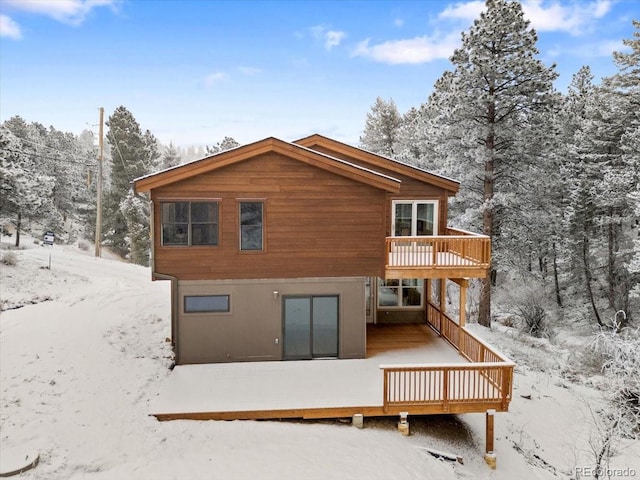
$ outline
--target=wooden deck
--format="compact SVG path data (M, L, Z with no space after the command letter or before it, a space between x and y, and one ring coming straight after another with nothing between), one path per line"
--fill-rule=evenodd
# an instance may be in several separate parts
M456 229L447 228L444 235L435 236L393 237L386 237L386 247L385 278L390 279L417 278L483 278L487 276L491 259L491 242L490 237Z
M438 334L428 324L403 324L399 325L387 324L367 324L367 345L366 354L367 358L371 358L382 355L386 353L400 353L405 350L410 349L425 348L434 347L437 343L442 341Z
M389 416L407 412L411 415L496 411L507 411L510 398L513 364L496 356L497 362L477 363L481 356L494 360L487 352L494 352L462 328L456 338L463 338L466 350L459 352L429 325L369 325L367 358L359 360L329 360L235 363L176 366L150 410L160 420L187 419L218 419L344 418L359 414L366 416Z

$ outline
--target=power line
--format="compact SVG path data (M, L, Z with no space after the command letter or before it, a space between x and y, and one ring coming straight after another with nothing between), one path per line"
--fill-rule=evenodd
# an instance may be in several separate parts
M110 130L106 136L110 136L115 146L120 159L127 178L130 182L133 180L130 175L127 168L125 163L121 152L117 141L115 138L114 133Z
M17 136L12 131L5 127L4 130L14 138L18 141L23 142L29 143L38 147L48 149L65 156L79 159L83 158L79 154L67 151L63 151L53 147L43 144L36 142L32 140ZM13 152L31 155L37 156L41 156L41 158L50 159L50 157L45 157L38 153L32 154L34 153L23 151L17 152L11 149L5 148L5 150L13 151ZM51 159L53 160L58 160L60 159Z
M78 160L74 160L68 157L68 154L61 152L59 152L67 158L55 158L42 155L42 154L13 149L4 147L0 149L6 151L23 155L29 156L33 158L38 158L57 162L64 161L64 162L78 164L86 166L96 167L98 164L91 164L86 161ZM76 158L81 158L80 156ZM72 157L74 156L70 155Z

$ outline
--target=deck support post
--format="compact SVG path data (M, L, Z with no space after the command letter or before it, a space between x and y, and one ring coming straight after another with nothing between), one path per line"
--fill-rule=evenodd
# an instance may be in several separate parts
M352 418L352 423L355 427L360 429L364 428L364 419L363 414L354 414Z
M400 420L398 423L398 431L404 436L408 436L410 435L410 431L408 419L408 412L400 412Z
M427 307L431 301L432 295L431 279L428 278L424 280L426 284L425 287L425 301L424 303ZM425 308L426 322L432 325L433 325L433 321L429 317L429 308Z
M440 312L441 314L445 314L446 310L446 278L441 278L440 281Z
M464 327L466 323L466 298L467 288L466 284L460 283L460 293L459 316L459 326Z
M494 423L495 409L490 409L486 411L486 445L484 458L486 463L488 464L490 468L495 469L496 467L496 457L494 445Z

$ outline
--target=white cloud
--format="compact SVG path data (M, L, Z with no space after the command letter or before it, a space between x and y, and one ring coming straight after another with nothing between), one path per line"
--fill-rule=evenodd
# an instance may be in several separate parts
M9 17L5 15L0 15L0 37L4 37L11 38L17 40L22 38L22 33L19 25Z
M564 4L557 1L551 2L544 2L540 0L527 0L522 3L523 10L526 18L531 21L532 26L539 31L562 31L567 32L573 35L579 35L592 29L595 21L604 16L611 10L612 4L612 0L597 0L587 3L579 2Z
M339 45L346 34L344 32L331 30L325 33L325 49L329 50L334 47Z
M206 87L210 87L217 83L225 81L229 78L227 74L224 72L215 72L210 74L205 77L204 82Z
M470 22L476 19L485 8L485 1L474 0L474 1L458 3L449 6L438 15L439 18L444 19L462 20Z
M609 13L612 7L613 0L593 0L589 2L582 1L578 2L564 2L557 0L522 0L521 3L525 17L537 31L564 31L576 36L592 29L595 21ZM485 2L477 0L465 2L460 2L446 7L437 17L442 20L458 20L470 23L479 17L480 13L485 9Z
M3 0L3 4L5 8L23 12L47 16L57 21L73 25L78 25L84 22L87 16L94 8L101 7L109 7L115 10L121 0L57 0L53 1L33 0Z
M352 56L361 56L370 58L374 61L391 64L415 64L426 63L433 60L449 58L455 49L459 44L460 34L456 32L441 38L433 38L426 36L417 37L410 39L388 41L375 45L370 45L369 39L360 42L352 54Z
M395 18L393 22L394 26L399 28L403 26L404 26L405 21L403 19L399 18Z
M367 57L378 62L393 64L415 64L424 63L437 59L449 58L460 42L460 31L466 28L461 28L461 24L470 24L477 19L485 8L485 2L481 0L474 0L450 4L438 14L439 28L445 28L445 24L449 26L449 33L445 34L436 33L407 39L391 40L372 45L369 39L359 42L351 56ZM532 27L539 31L562 31L576 36L594 29L596 21L610 12L614 0L593 0L589 2L563 2L559 0L521 0L525 18L531 21ZM599 52L612 49L610 45L603 45L596 50Z
M318 25L310 28L311 32L314 38L323 42L326 49L330 50L334 47L338 46L346 36L346 33L341 31L327 29L327 27L323 25Z
M594 15L595 18L600 18L607 14L612 8L613 2L609 0L600 0L595 2L595 6Z

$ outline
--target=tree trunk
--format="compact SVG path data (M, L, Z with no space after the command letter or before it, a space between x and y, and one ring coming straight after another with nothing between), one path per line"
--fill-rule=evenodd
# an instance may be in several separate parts
M614 309L616 308L616 256L616 237L617 237L614 224L611 220L608 225L607 233L608 253L607 276L608 288L609 306ZM612 216L614 213L611 208L608 215Z
M16 234L15 247L19 247L20 245L20 239L21 219L21 214L22 213L18 212L16 226Z
M594 293L591 284L592 275L590 267L589 258L589 249L588 238L583 238L582 258L585 278L586 284L586 288L589 299L591 305L597 322L599 326L604 326L598 311L595 301Z
M489 328L491 324L491 275L486 278L482 279L482 285L479 302L478 323ZM485 201L493 197L493 158L491 157L487 162L485 168L484 193ZM491 207L486 207L483 214L483 234L491 236L493 224L493 212ZM490 136L492 142L494 137ZM493 155L492 150L490 155Z
M487 114L489 130L485 143L487 158L485 164L485 168L483 184L483 198L485 205L483 212L483 233L491 238L493 231L494 212L491 203L494 195L495 143L494 125L495 121L495 104L491 102L488 105L488 110ZM479 302L478 323L487 327L491 327L491 281L489 277L482 279L482 285ZM490 95L494 92L491 87Z
M491 282L489 277L482 279L481 280L481 288L479 305L478 310L478 323L489 328L491 325Z
M557 253L556 246L555 242L552 243L553 261L553 269L554 283L556 299L557 305L561 307L563 306L559 284L559 278L557 262Z

